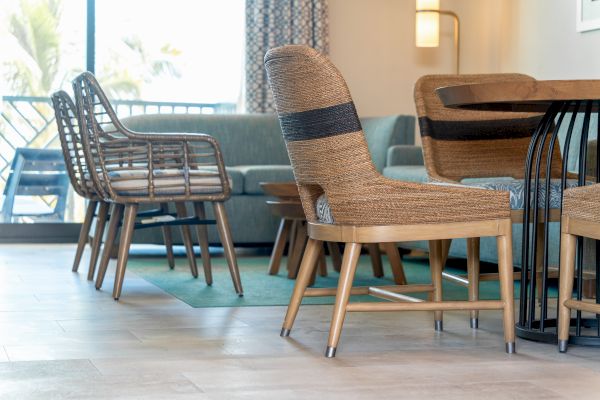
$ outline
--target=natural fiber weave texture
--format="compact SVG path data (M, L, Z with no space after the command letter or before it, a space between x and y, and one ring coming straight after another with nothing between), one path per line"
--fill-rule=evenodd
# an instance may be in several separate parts
M341 74L325 56L306 46L285 46L270 50L265 57L265 63L280 120L301 119L300 113L310 112L323 120L315 120L303 127L297 124L291 132L286 124L282 123L282 128L307 220L314 222L318 221L315 205L320 195L326 194L336 224L368 226L372 225L417 224L476 221L510 217L508 192L403 182L386 178L379 174L374 166L354 107L342 106L352 102L351 95ZM345 109L344 125L357 127L357 131L340 133L337 123L331 123L332 110ZM338 121L343 118L336 113L333 120ZM315 125L322 131L315 135Z
M77 102L79 121L83 134L83 147L92 180L97 191L104 199L125 203L185 201L224 201L230 197L230 184L226 174L223 159L217 141L211 136L204 134L175 133L169 134L137 133L129 130L122 125L100 86L92 74L85 72L76 78L73 84ZM137 175L137 179L131 179L131 175Z
M524 178L525 162L531 136L543 116L536 113L492 112L445 108L435 91L436 88L457 85L496 82L530 81L535 78L520 74L484 74L482 75L429 75L421 77L415 85L414 94L421 134L425 164L428 173L433 179L459 181L465 178L502 177ZM552 177L560 177L561 158L558 146L554 148L552 173ZM542 165L546 165L544 155ZM545 169L540 175L545 177Z
M76 107L70 96L64 91L58 91L51 96L61 146L72 187L78 195L91 200L97 200L98 197L89 178L88 166L85 160L82 139L78 121Z
M600 223L600 184L593 184L595 185L584 186L565 190L563 197L563 215L569 217L591 222Z

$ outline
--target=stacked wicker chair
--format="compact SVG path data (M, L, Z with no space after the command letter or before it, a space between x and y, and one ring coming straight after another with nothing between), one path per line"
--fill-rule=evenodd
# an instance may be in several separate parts
M379 174L373 165L365 138L349 91L341 74L326 57L306 46L286 46L270 50L265 57L265 64L294 172L308 224L309 239L281 332L282 337L289 335L303 296L336 296L326 355L334 357L347 311L392 311L409 310L434 311L435 329L442 330L443 310L503 309L504 335L507 352L514 352L514 324L512 268L512 235L508 192L496 191L456 186L442 186L406 182L388 179ZM497 238L501 289L501 300L485 301L442 301L442 240L454 238L492 236ZM426 240L430 242L430 260L432 284L379 287L352 287L361 245L365 243L378 243ZM346 242L338 289L312 289L307 287L322 241ZM350 294L370 294L392 301L388 303L348 302ZM404 294L424 291L431 293L433 301L424 301ZM315 207L319 198L326 199L329 207ZM319 210L330 209L331 216L322 215Z
M509 191L510 195L511 216L513 223L523 223L525 162L531 137L541 119L542 114L532 113L495 112L445 108L434 90L440 87L467 84L498 82L527 82L535 79L524 74L485 74L481 75L431 75L420 77L415 86L414 95L419 122L425 165L431 181L451 184L462 183L470 186ZM467 238L467 277L444 272L444 278L468 287L470 300L477 300L479 293L479 281L498 279L498 274L479 274L479 238ZM550 221L560 220L561 166L561 157L559 146L555 146L553 157L551 179L550 186ZM475 309L471 314L471 328L478 328L478 313ZM538 240L543 240L543 221L539 221L536 231ZM451 241L443 241L444 262L447 257ZM479 182L464 183L463 179L474 179ZM577 182L569 180L567 186L574 186ZM545 171L540 171L540 177L545 179ZM542 263L542 257L537 255L538 264ZM543 251L543 246L538 246L538 251ZM545 165L546 153L542 159ZM517 280L520 274L515 274Z
M600 304L583 301L581 291L578 295L577 299L573 299L573 288L575 273L575 265L577 236L600 240L600 184L568 189L564 192L561 229L561 247L559 302L558 339L559 352L567 352L572 309L600 315Z
M116 237L122 214L123 215L113 296L117 301L121 294L129 250L139 205L151 203L174 203L177 211L177 217L182 223L187 218L196 225L201 251L206 282L212 285L212 274L209 255L207 234L204 202L209 201L213 204L218 228L236 293L244 295L226 214L223 204L230 196L230 185L224 167L222 156L217 142L211 136L203 134L157 134L132 132L122 125L97 81L91 73L86 72L78 76L73 83L82 135L83 148L90 175L99 194L114 204L113 216L110 222L104 251L99 268L96 287L101 287L108 264L110 248ZM182 224L182 233L186 250L193 255L193 245L189 225ZM185 202L193 203L196 217L187 217ZM190 264L193 275L197 276L196 262Z
M61 145L69 177L73 188L77 194L88 200L85 217L81 228L72 271L77 272L94 217L96 217L96 227L92 244L92 250L88 272L87 280L93 280L96 266L100 252L101 242L109 215L109 208L110 202L99 196L90 175L85 157L80 129L75 105L69 94L64 91L58 91L51 96ZM169 267L173 269L175 265L172 244L172 235L170 226L163 226L162 230L165 243ZM167 214L167 204L161 204L160 208L140 213L140 217L145 218L154 217ZM194 252L187 254L189 262L195 263Z

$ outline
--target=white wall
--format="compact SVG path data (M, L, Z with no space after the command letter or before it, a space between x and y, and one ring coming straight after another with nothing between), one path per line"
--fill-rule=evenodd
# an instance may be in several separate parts
M329 0L331 57L346 78L360 115L415 114L412 91L414 83L423 74L454 73L453 32L452 18L442 17L442 38L439 49L417 49L414 44L415 0ZM455 11L461 19L461 73L523 72L540 79L600 78L600 30L578 34L575 29L575 0L441 0L441 8Z
M517 71L529 74L539 79L600 79L600 30L578 33L575 28L576 12L576 0L510 0L509 12L510 16L507 27L510 36L502 51L501 66L502 71Z

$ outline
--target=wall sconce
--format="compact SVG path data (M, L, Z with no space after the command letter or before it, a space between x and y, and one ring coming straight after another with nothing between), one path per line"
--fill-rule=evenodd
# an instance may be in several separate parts
M416 47L439 47L439 15L448 15L454 18L454 44L456 55L456 73L459 74L460 60L460 23L457 14L453 12L439 9L439 0L416 0Z

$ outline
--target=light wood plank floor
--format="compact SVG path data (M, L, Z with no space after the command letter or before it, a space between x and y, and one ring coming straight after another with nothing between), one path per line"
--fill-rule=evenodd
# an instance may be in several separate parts
M559 354L554 346L518 340L516 355L504 354L500 312L481 312L479 331L469 330L467 313L446 313L443 334L434 333L431 313L358 313L349 315L335 360L323 358L332 306L306 306L302 308L291 338L283 339L278 336L285 308L274 307L194 309L129 272L121 302L113 302L109 290L113 276L108 276L105 291L97 291L85 278L87 267L75 275L70 269L74 245L0 245L0 399L104 399L127 398L160 399L468 399L598 399L600 391L600 349L571 347L568 354ZM214 285L232 285L228 280Z

